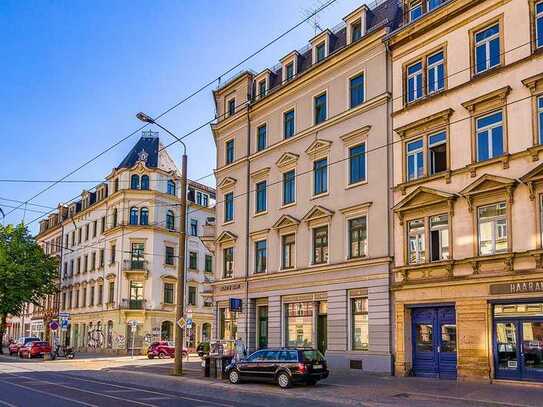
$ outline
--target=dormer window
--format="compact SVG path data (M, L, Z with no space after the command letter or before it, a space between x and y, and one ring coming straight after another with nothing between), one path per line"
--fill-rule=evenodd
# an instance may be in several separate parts
M326 44L327 43L323 42L321 43L315 47L315 63L317 63L325 59L326 57Z
M142 175L141 180L141 190L149 190L149 176L145 175Z
M259 97L260 98L265 96L267 92L267 88L266 79L264 79L258 82L258 92L257 97Z
M414 21L419 19L423 14L423 10L422 3L420 2L414 2L410 4L409 13L409 21Z
M294 61L286 65L285 69L286 71L285 77L286 81L288 81L294 78L295 71L294 70Z
M228 116L233 116L235 113L236 108L235 103L235 98L231 98L233 99L228 100L227 105Z
M354 42L358 40L362 37L362 26L360 21L351 24L351 42Z

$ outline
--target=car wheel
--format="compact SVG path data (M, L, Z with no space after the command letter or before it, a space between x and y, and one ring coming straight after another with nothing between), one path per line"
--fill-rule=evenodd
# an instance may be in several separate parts
M290 376L285 372L281 372L277 377L277 382L279 386L280 387L285 389L291 387L292 384Z
M229 373L228 377L231 384L239 384L240 382L240 376L239 372L235 369L232 369Z
M164 352L160 352L158 355L159 359L164 359L166 355Z

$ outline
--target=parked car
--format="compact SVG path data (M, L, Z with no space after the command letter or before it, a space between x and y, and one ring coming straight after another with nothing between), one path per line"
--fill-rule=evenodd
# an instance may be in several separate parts
M29 359L35 357L42 356L47 353L51 353L51 347L47 341L37 340L39 341L33 341L27 343L19 349L19 357L23 358L27 358Z
M23 346L24 346L28 343L34 341L40 341L42 340L38 337L34 337L30 336L31 337L21 337L16 341L10 343L8 347L9 353L10 356L19 354L19 349Z
M249 380L275 382L282 388L288 388L297 383L305 383L309 385L315 385L317 381L327 378L329 374L326 360L320 351L309 348L277 348L275 349L265 349L254 352L245 359L238 361L233 360L226 368L226 374L232 384L237 384L245 380Z
M153 359L153 358L157 357L161 359L168 357L174 358L175 354L175 343L170 341L159 341L151 344L147 351L147 355L149 359ZM182 351L182 356L185 357L188 355L188 350L184 347Z

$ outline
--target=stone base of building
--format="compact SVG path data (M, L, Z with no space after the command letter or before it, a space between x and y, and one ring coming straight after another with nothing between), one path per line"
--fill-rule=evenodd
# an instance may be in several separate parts
M373 354L362 354L359 352L340 352L328 351L326 354L328 365L331 370L335 370L339 369L344 370L348 370L355 372L375 373L391 375L392 358L391 355Z

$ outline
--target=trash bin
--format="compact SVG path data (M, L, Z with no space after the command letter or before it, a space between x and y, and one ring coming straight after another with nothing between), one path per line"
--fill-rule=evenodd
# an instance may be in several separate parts
M217 359L215 356L211 356L209 357L210 371L210 377L215 378L217 378Z
M211 375L210 369L211 367L211 359L209 356L205 356L207 357L204 357L204 377L210 377Z

